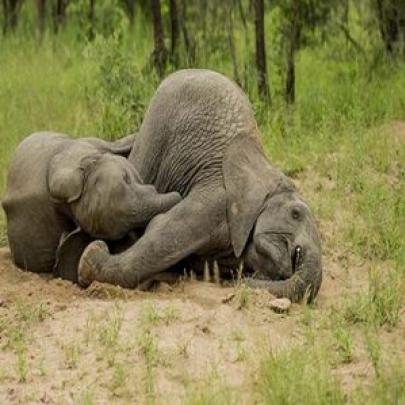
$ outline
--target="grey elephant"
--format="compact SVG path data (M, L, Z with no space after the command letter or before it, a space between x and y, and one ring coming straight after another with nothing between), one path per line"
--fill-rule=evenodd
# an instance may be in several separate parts
M222 75L208 70L182 70L171 75L162 82L149 106L129 157L130 161L145 181L153 184L159 192L177 191L183 196L182 201L165 213L158 215L150 222L141 238L128 249L119 254L111 254L103 241L93 241L85 250L79 262L79 283L85 286L96 280L132 288L188 257L218 260L236 266L243 261L245 271L255 271L260 278L248 281L252 286L266 288L278 297L288 297L296 302L307 295L310 300L316 296L322 281L321 245L315 221L307 205L287 177L269 163L264 153L257 124L248 99L237 85Z
M178 193L159 194L153 186L144 184L134 166L126 159L132 146L134 137L132 135L114 142L108 142L95 138L72 139L64 134L44 132L30 135L17 148L11 162L8 174L6 193L2 203L7 219L7 232L12 258L18 267L35 272L49 272L53 270L60 276L73 281L77 281L77 266L80 255L86 245L95 237L113 241L122 239L132 231L145 226L156 214L166 211L182 199Z

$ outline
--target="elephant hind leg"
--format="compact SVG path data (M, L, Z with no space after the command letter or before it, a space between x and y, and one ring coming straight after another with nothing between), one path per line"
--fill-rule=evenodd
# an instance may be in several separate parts
M124 252L116 255L109 254L107 245L100 241L94 242L87 247L80 260L79 267L79 283L85 287L95 280L109 283L129 288L135 288L142 282L169 268L188 256L209 245L217 230L224 228L223 223L226 219L225 210L225 193L222 188L208 194L201 191L193 191L183 200L167 212L157 216L151 221L142 237L132 246Z

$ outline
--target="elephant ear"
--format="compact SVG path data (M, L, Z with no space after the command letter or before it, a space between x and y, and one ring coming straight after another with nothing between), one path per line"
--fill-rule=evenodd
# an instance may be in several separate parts
M109 142L101 139L95 138L82 138L81 141L84 141L98 148L102 152L108 152L114 154L120 155L126 157L128 157L133 145L135 137L135 133L114 141Z
M232 141L225 154L223 165L223 175L227 198L227 218L229 226L232 246L236 257L240 257L244 249L250 234L253 228L265 202L269 196L274 194L280 184L285 183L286 178L281 172L271 166L266 157L259 138L255 135L241 134Z
M51 198L54 202L67 203L69 204L77 200L81 197L83 190L85 177L91 166L97 162L102 156L93 145L77 141L68 148L55 155L50 162L48 167L47 180L48 188Z

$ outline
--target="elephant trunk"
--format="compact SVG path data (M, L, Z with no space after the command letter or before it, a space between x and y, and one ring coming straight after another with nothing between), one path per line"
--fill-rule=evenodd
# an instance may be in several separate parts
M158 198L157 199L157 209L154 215L158 213L165 212L181 201L181 196L176 192L168 192L170 193L163 194L159 194Z
M157 215L165 212L181 201L181 197L179 193L175 192L171 192L163 194L158 194L153 186L140 184L141 185L136 185L136 193L133 199L133 207L131 211L131 215L132 217L130 221L133 226L145 226Z
M268 290L272 294L279 298L283 297L288 298L293 302L298 302L305 298L310 302L315 298L319 290L322 280L322 268L320 256L313 254L304 258L303 262L296 271L289 279L273 281L268 280L252 279L247 280L247 285L256 288L263 288Z

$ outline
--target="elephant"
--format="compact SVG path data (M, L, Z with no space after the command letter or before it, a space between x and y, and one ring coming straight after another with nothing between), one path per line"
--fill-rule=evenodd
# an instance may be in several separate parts
M39 132L29 136L20 143L12 159L8 173L6 191L2 204L6 214L8 239L13 260L18 267L34 272L54 272L63 278L77 282L77 267L81 252L88 243L96 238L112 241L121 241L130 235L137 229L144 227L155 215L166 211L182 199L177 192L159 194L153 186L144 184L135 167L126 159L133 144L133 135L114 142L109 142L95 138L72 139L64 134L48 132Z
M159 86L148 108L128 159L135 167L145 182L153 184L159 192L178 191L183 200L166 212L158 215L151 220L141 238L129 248L118 254L111 254L103 241L96 240L88 245L81 256L78 269L79 284L85 287L95 280L131 288L189 257L204 260L208 259L243 267L245 275L253 271L253 278L246 278L246 282L253 287L264 288L277 297L287 297L294 301L315 299L322 281L321 244L317 226L309 207L290 180L267 160L261 141L260 133L250 104L245 94L234 82L219 73L202 69L184 69L169 75Z

